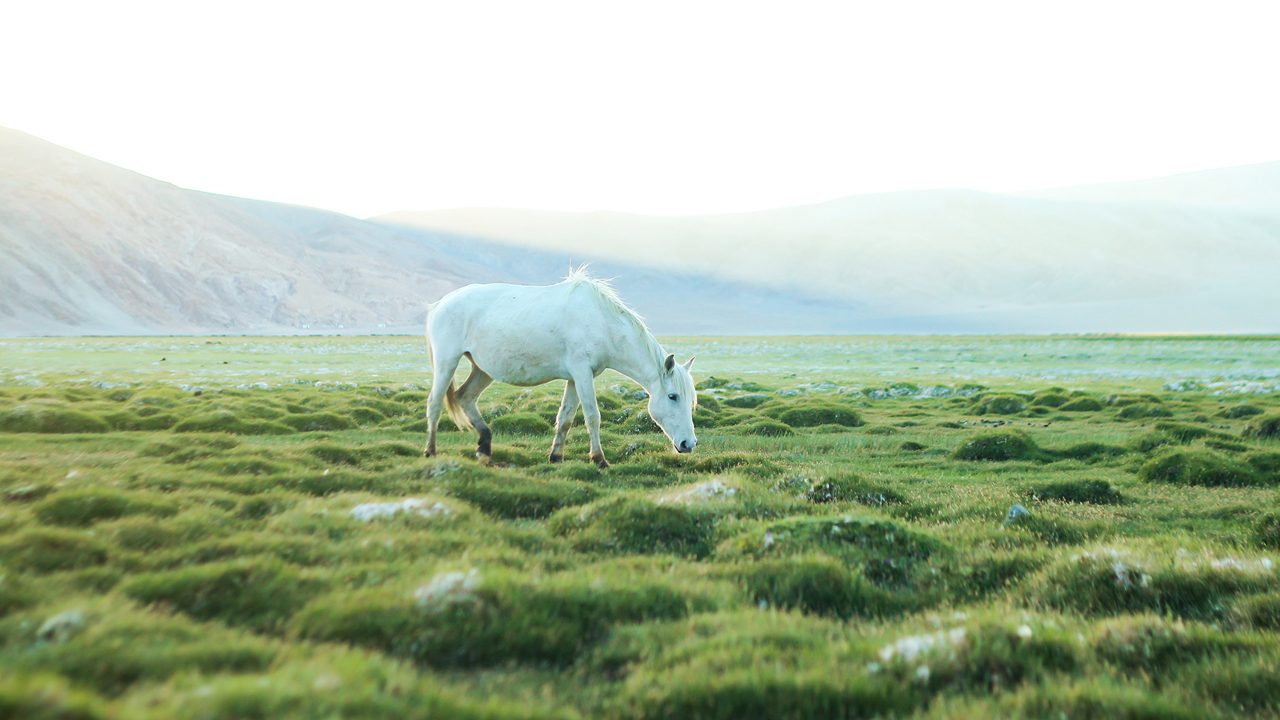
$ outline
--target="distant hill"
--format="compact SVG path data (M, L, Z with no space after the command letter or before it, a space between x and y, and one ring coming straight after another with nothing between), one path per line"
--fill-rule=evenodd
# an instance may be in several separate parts
M1069 332L1112 331L1261 332L1280 331L1280 287L1280 163L1276 164L1226 169L1150 181L1067 189L1027 195L1003 195L960 190L922 191L855 196L819 204L742 214L662 217L615 213L556 213L501 209L467 209L419 213L403 212L376 218L383 223L476 235L534 248L596 253L623 260L660 262L669 267L792 291L802 290L857 304L863 316L897 323L901 330Z
M1058 200L1101 203L1147 204L1213 208L1268 215L1280 214L1280 161L1174 175L1146 180L1080 186L1034 192L1026 195Z
M952 190L864 195L813 205L750 213L683 217L481 209L396 214L366 221L326 211L188 190L97 161L16 131L0 129L0 334L169 333L420 332L427 303L469 282L553 283L572 262L590 262L597 275L616 278L621 293L661 334L1178 331L1197 332L1272 332L1280 330L1280 199L1280 164L1246 166L1153 180L1011 195Z
M596 260L596 254L530 250L453 234L389 226L313 209L185 190L81 155L16 131L0 129L0 335L160 333L421 332L426 304L469 282L550 283L563 276L570 262ZM622 260L592 265L598 275L616 275L622 295L649 318L656 331L670 333L845 332L862 328L845 303L687 272L674 273Z

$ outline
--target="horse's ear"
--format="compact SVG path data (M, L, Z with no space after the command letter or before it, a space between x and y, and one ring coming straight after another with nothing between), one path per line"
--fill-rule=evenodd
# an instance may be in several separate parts
M674 354L669 354L666 358L664 363L664 367L665 371L669 373L673 370L675 363L675 359Z
M690 370L694 362L695 357L690 357L683 365L686 370Z

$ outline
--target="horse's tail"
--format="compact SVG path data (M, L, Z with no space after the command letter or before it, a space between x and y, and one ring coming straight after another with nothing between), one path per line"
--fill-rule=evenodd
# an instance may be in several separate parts
M469 418L458 402L456 396L456 392L451 381L446 389L446 407L449 417L460 430L475 429Z
M455 425L461 430L474 429L473 425L458 401L456 391L453 385L453 378L449 377L445 390L445 401L447 413ZM430 315L438 303L430 303L427 309L427 320L425 324L425 334L429 359L434 370L435 364L433 347L430 338L429 321Z

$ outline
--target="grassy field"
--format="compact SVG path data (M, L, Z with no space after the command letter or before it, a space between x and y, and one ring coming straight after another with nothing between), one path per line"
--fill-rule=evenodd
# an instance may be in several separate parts
M521 717L1246 717L1280 714L1280 338L671 338L666 345L681 358L697 353L699 450L677 457L646 417L638 387L613 374L598 378L611 470L588 465L586 432L575 427L560 466L545 462L561 385L526 390L496 386L480 402L495 430L493 466L475 463L473 435L445 431L440 458L421 458L427 367L420 338L6 339L0 352L0 718Z

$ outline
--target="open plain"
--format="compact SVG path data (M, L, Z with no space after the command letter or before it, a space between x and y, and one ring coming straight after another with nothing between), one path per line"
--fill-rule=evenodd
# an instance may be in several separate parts
M480 403L494 430L494 463L478 464L471 433L442 432L440 458L421 458L428 365L422 339L409 337L210 337L17 339L0 343L0 716L65 718L506 717L1240 717L1280 714L1280 337L889 337L666 338L664 344L681 359L696 354L698 451L679 457L647 418L637 385L610 372L597 378L610 470L588 465L586 432L575 426L562 465L545 461L561 386L493 387Z

